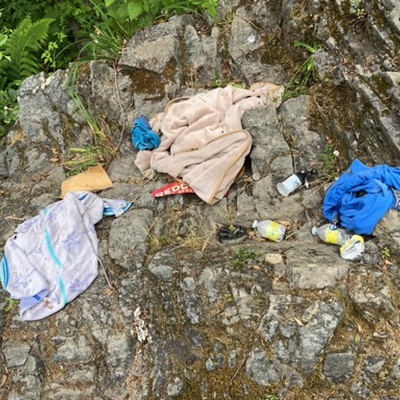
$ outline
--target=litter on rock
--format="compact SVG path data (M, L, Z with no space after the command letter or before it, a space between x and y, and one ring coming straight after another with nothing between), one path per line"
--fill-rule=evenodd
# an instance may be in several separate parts
M358 234L362 234L371 235L379 222L391 208L400 209L400 168L383 165L372 167L368 167L356 158L345 173L339 177L339 179L331 185L326 194L323 205L323 212L326 219L333 223L339 223L343 227L349 229Z
M13 235L6 242L3 259L0 264L1 280L4 289L10 293L12 299L20 300L20 318L25 321L42 319L60 310L90 286L98 274L98 241L95 229L95 225L105 216L119 216L129 209L131 203L127 201L103 199L90 192L68 192L64 199L51 204L34 217L19 225Z
M312 234L319 237L323 241L329 244L340 245L340 254L343 259L348 260L357 260L363 255L365 248L364 240L362 236L355 234L350 231L346 229L341 228L334 224L325 224L320 227L312 227Z
M160 146L161 140L158 134L152 130L147 119L143 116L141 116L135 120L134 125L132 129L132 140L134 147L140 150L153 150Z
M304 186L307 188L309 187L309 182L316 178L317 172L314 168L313 170L309 171L302 171L291 175L282 181L277 184L277 189L280 194L285 197L289 196L292 192L296 191L299 187Z
M286 228L284 225L274 221L268 220L259 221L255 220L252 226L258 233L262 237L269 240L276 242L281 242L284 237L286 232Z
M219 228L217 232L217 236L220 243L227 244L235 244L242 243L247 240L247 230L245 227L238 225L230 225L224 226Z
M340 254L342 258L346 260L350 260L354 261L359 259L363 254L365 249L364 240L362 236L358 235L353 235L345 244L340 247Z
M92 167L87 170L83 172L73 176L63 181L61 187L61 198L65 197L66 193L70 192L83 191L95 192L98 191L113 187L113 184L108 175L101 165L97 165L99 166Z
M338 245L343 245L350 239L353 234L349 231L345 229L340 228L334 224L325 224L320 227L316 227L316 226L312 228L312 234L319 237L323 241L326 243Z
M230 85L197 94L189 98L174 99L166 106L165 110L149 121L149 125L154 132L161 135L161 145L151 151L139 151L136 156L135 164L144 176L149 178L153 177L156 172L168 174L176 179L180 179L193 189L197 196L209 204L214 204L223 199L242 168L246 157L250 153L252 146L252 138L250 132L244 129L241 122L241 118L246 110L256 107L273 104L277 107L281 104L284 86L266 82L261 82L252 85L251 89L240 89Z
M171 195L182 194L186 194L195 193L195 191L185 183L183 182L173 182L175 183L168 184L152 192L152 197L154 198L167 196Z
M277 185L277 189L279 193L283 196L287 197L288 196L298 188L304 184L306 179L306 177L305 173L296 173L298 174L293 174L288 177L283 181L278 183Z

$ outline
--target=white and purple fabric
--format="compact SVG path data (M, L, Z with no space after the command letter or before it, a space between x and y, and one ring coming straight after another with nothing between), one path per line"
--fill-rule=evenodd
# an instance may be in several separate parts
M113 215L117 217L122 214L131 206L130 202L119 200L110 200L102 199L91 192L70 192L60 201L54 203L42 210L39 215L30 219L19 225L12 237L7 241L0 267L2 285L10 294L11 298L20 300L20 316L22 320L28 321L42 319L58 311L88 288L98 275L98 241L95 229L95 225L105 216Z

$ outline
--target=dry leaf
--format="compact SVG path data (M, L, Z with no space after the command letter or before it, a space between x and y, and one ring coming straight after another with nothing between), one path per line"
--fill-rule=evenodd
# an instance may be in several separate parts
M276 221L283 225L288 229L290 228L292 224L291 223L290 221L280 220L278 221Z
M296 322L298 326L303 326L303 325L302 321L298 319L295 317L293 317L294 321Z

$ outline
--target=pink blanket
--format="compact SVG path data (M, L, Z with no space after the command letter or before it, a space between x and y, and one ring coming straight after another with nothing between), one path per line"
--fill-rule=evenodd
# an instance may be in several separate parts
M177 99L169 103L163 112L150 121L150 125L155 132L162 133L161 144L157 149L150 151L139 151L135 163L145 177L152 177L155 172L166 173L187 183L201 199L210 204L214 204L223 198L238 174L244 163L245 158L251 150L252 140L250 133L242 129L241 118L245 110L262 105L273 103L279 106L284 89L283 86L267 83L254 84L250 89L241 89L230 86L216 89L196 95L187 99Z

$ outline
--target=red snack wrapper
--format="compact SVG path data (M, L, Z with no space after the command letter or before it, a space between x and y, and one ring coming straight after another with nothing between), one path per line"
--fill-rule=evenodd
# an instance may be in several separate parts
M174 182L158 189L152 192L152 197L154 198L167 196L171 195L182 194L195 193L193 189L183 182Z

